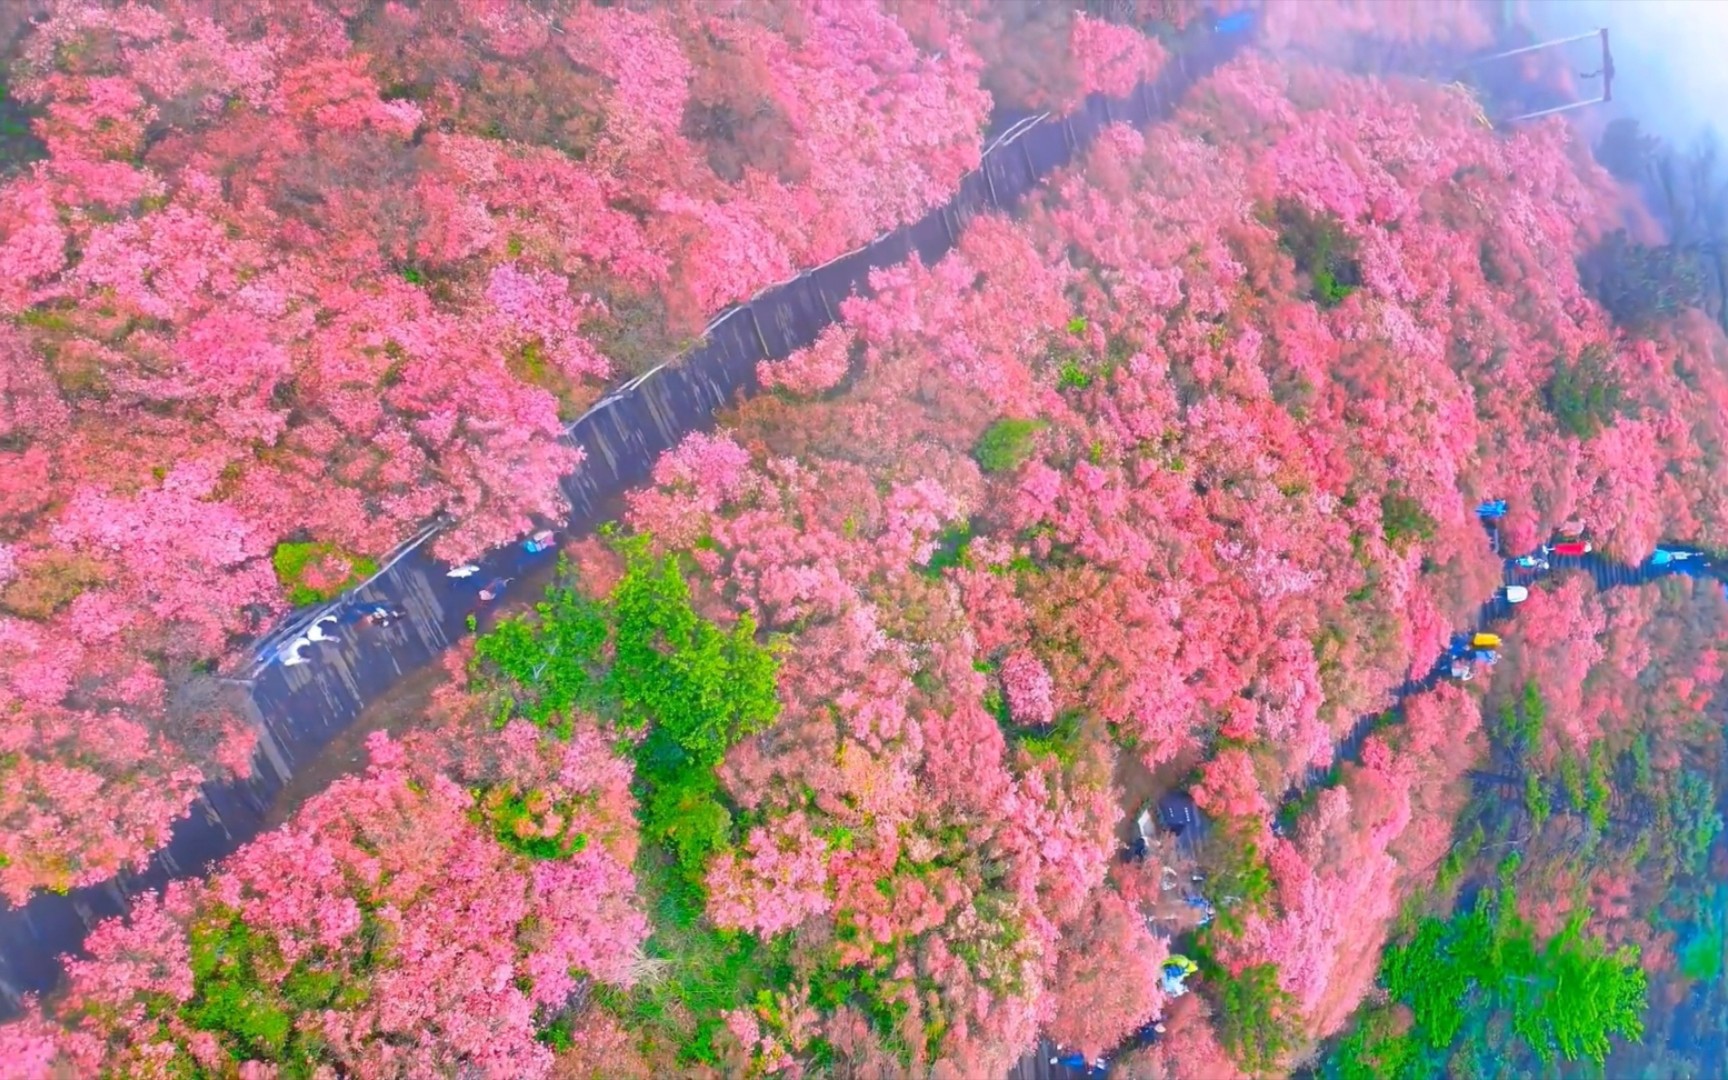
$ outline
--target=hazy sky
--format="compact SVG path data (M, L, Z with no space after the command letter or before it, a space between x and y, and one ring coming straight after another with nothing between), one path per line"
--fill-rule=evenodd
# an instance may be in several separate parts
M1542 32L1559 37L1607 25L1616 68L1614 114L1637 117L1644 129L1685 146L1708 124L1728 135L1728 44L1728 0L1526 0Z

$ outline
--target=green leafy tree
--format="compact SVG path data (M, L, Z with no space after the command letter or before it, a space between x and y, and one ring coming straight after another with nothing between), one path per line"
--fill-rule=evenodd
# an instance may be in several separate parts
M728 630L702 618L693 608L688 584L676 559L654 555L647 536L615 540L626 572L604 601L588 599L567 580L553 586L531 616L505 620L476 643L475 674L496 696L499 722L518 716L555 729L566 727L571 710L582 709L644 732L635 750L643 847L636 872L654 921L646 952L662 974L629 992L598 990L597 999L643 1036L687 1065L718 1067L723 1013L752 1004L765 989L785 984L787 942L717 929L704 917L706 871L714 856L734 844L737 824L714 767L738 740L773 723L779 712L777 648L757 641L755 621L745 614ZM508 800L500 804L500 823L528 810ZM568 1032L548 1031L548 1039L568 1038Z
M652 723L694 761L711 766L739 739L764 728L778 716L777 678L778 660L771 649L757 645L755 619L744 613L728 632L699 617L690 605L688 587L675 561L648 556L645 542L632 541L625 546L630 567L612 597L616 623L615 658L610 680L626 726Z
M532 617L501 620L493 630L477 639L475 650L476 664L498 698L498 722L521 716L545 727L565 724L572 709L599 709L608 669L605 653L611 634L611 616L604 606L587 598L567 583L552 586ZM568 567L560 566L560 577L567 575Z
M1295 1044L1296 1031L1294 998L1280 987L1277 965L1268 963L1250 966L1233 975L1203 954L1202 975L1217 988L1217 1024L1219 1041L1241 1065L1253 1072L1264 1072L1274 1067Z
M1609 1037L1613 1033L1635 1041L1642 1037L1648 987L1635 945L1610 952L1599 940L1583 935L1584 913L1579 913L1539 952L1530 948L1529 928L1519 925L1522 932L1511 944L1505 982L1511 991L1513 1027L1545 1063L1557 1054L1570 1062L1587 1058L1603 1064L1610 1048Z
M1366 1009L1353 1026L1341 1038L1321 1069L1321 1075L1330 1080L1402 1080L1419 1072L1421 1052L1406 1030L1400 1030L1393 1008L1374 1006Z
M665 777L649 794L642 817L644 836L670 852L685 881L698 888L710 857L730 845L733 817L721 798L718 781L712 769L684 769Z
M1716 809L1717 797L1714 785L1709 777L1691 769L1684 769L1663 788L1664 798L1657 813L1664 827L1662 834L1672 846L1678 874L1700 876L1705 872L1711 847L1723 828L1723 819Z
M1532 927L1516 915L1511 875L1515 860L1503 869L1499 895L1448 921L1425 917L1409 940L1388 950L1381 975L1391 998L1409 1006L1413 1016L1412 1038L1433 1051L1453 1047L1472 1016L1502 1012L1515 1036L1544 1064L1556 1059L1605 1061L1613 1034L1635 1041L1642 1037L1648 985L1634 945L1610 952L1602 942L1583 934L1584 914L1576 915L1561 933L1539 943Z
M1595 159L1617 178L1630 182L1637 183L1650 177L1661 149L1661 140L1642 131L1638 120L1628 117L1620 117L1608 122L1594 150Z

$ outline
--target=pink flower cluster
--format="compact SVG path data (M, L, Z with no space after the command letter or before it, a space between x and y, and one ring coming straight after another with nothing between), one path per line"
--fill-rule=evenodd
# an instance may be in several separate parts
M1026 651L1018 651L1006 658L1001 665L1001 676L1011 715L1017 723L1034 727L1048 725L1054 718L1053 683L1048 671L1036 657Z
M828 879L826 842L811 833L806 817L795 813L776 822L773 832L758 827L744 843L742 854L724 852L708 870L709 914L718 926L748 930L765 937L796 928L811 916L829 911Z
M813 397L826 392L838 385L847 374L851 362L852 336L843 324L837 323L825 328L812 346L797 350L783 360L765 361L758 365L757 374L764 388L782 390L800 396Z

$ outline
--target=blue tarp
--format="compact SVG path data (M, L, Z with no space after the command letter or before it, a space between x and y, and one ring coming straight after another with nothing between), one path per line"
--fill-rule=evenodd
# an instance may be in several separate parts
M1255 18L1254 12L1245 10L1228 14L1219 19L1214 28L1217 33L1224 34L1235 34L1251 32Z

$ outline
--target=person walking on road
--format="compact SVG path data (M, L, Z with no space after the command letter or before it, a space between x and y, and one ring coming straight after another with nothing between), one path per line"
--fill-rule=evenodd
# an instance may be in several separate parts
M358 620L359 625L363 627L370 626L385 627L402 618L404 614L400 608L383 604L372 604L364 609Z

